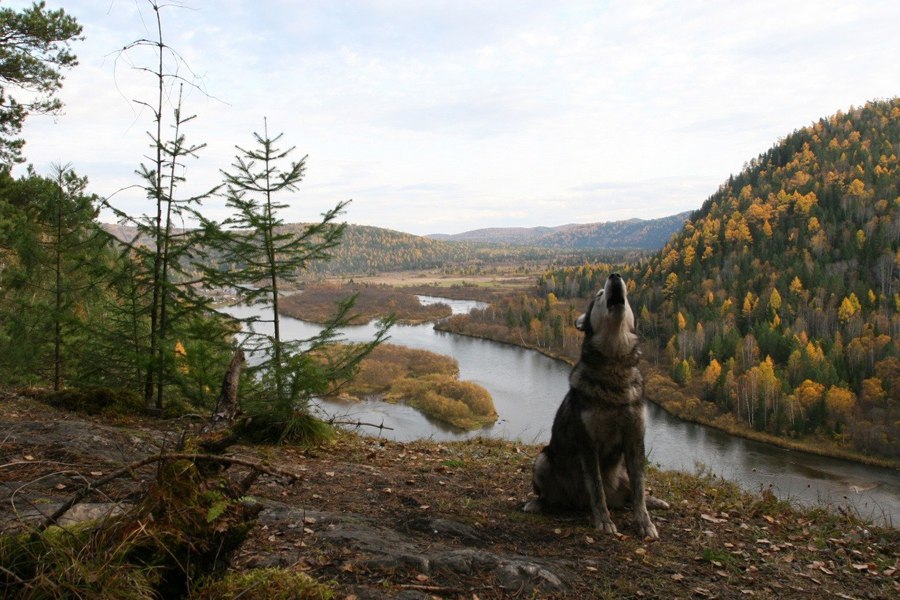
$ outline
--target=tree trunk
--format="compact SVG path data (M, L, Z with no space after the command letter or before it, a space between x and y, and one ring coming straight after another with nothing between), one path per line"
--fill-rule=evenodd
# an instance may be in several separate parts
M240 411L237 401L238 388L240 375L245 359L242 349L236 349L223 379L222 387L213 414L200 431L200 446L206 451L215 453L220 452L236 441L237 437L232 430Z

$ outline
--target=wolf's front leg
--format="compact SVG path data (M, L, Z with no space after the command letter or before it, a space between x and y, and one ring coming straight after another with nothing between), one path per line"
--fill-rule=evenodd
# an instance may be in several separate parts
M611 519L607 504L599 466L599 459L594 451L589 458L582 455L581 463L585 487L588 493L592 524L597 529L605 533L616 534L617 530Z
M642 538L658 539L658 532L651 520L646 504L644 477L644 464L645 460L643 438L643 431L636 436L635 442L631 444L626 444L625 453L625 463L631 485L633 510L635 523Z

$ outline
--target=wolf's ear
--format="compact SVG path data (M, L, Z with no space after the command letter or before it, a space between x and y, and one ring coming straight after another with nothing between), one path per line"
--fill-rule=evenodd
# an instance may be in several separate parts
M587 318L587 314L582 314L576 319L575 324L576 329L580 331L584 331L585 329L584 325Z

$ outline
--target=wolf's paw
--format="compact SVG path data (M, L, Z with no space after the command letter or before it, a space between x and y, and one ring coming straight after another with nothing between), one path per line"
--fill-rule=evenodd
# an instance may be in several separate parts
M595 519L593 524L596 530L600 531L606 534L616 535L618 533L615 524L611 520Z
M647 518L636 518L636 524L641 538L645 539L649 538L655 540L659 539L658 531L648 516Z
M651 495L646 496L646 504L647 508L661 510L666 510L670 508L670 504L662 500Z
M540 498L536 498L528 501L523 507L523 511L527 513L538 513L542 512L543 508L543 504Z

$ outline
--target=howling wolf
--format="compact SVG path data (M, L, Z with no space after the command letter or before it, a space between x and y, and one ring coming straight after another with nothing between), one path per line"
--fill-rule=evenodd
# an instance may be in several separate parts
M657 539L658 533L646 508L668 508L668 504L653 497L645 497L644 474L645 453L644 446L645 412L642 375L638 369L639 353L633 313L627 299L625 281L615 272L591 301L586 312L577 319L576 327L585 333L580 358L569 375L570 388L555 415L549 445L542 450L533 465L533 488L538 497L529 501L524 508L529 513L554 508L590 508L592 526L607 533L617 533L607 507L621 507L631 501L635 524L641 536Z

